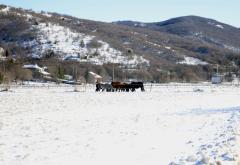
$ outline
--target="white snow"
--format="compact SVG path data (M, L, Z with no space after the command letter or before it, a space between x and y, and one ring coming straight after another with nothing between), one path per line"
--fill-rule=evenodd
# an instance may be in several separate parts
M135 23L134 26L136 27L140 26L138 27L144 27L148 26L144 23Z
M42 15L43 15L50 18L51 16L52 18L52 14L46 13L42 13Z
M195 58L191 57L189 57L185 56L183 61L177 62L177 64L181 64L192 65L208 65L208 63L200 60L200 59Z
M149 61L145 59L141 56L134 55L131 57L125 56L119 51L113 48L107 43L103 41L99 40L97 41L102 45L98 48L90 48L86 45L91 42L95 37L95 36L86 35L81 33L74 32L68 28L58 25L50 23L46 24L47 23L42 23L34 26L38 31L38 39L30 42L25 42L24 44L25 48L26 46L35 47L34 55L33 53L32 56L41 58L42 54L47 50L51 50L58 54L62 55L61 58L65 60L69 59L81 62L90 62L94 64L101 65L107 63L118 63L126 65L130 64L132 65L145 64L149 64ZM84 47L81 47L82 40L84 44Z
M187 85L171 84L146 87L146 92L126 93L94 93L94 86L88 86L86 92L75 93L72 86L54 86L50 83L48 88L45 84L39 86L21 87L11 87L12 92L0 92L0 128L0 164L7 164L16 165L20 164L29 165L77 165L81 164L88 165L98 164L111 165L135 165L167 165L171 163L191 165L193 164L214 163L218 161L225 165L235 164L240 150L239 136L240 106L239 100L240 88L232 86L211 86L207 84Z
M40 73L44 75L49 75L51 74L45 71L46 67L40 68L42 67L39 67L36 63L35 65L29 64L25 65L24 64L22 68L27 69L31 69L36 70Z
M204 36L203 33L204 32L196 32L192 34L195 36L202 37Z
M10 7L8 5L7 7L1 10L0 11L1 12L5 14L8 14L10 10Z
M221 28L219 29L224 29L223 25L216 25L216 27Z
M27 19L32 19L34 17L30 14L26 14Z
M150 44L157 47L162 47L162 46L156 43L150 41L146 41L146 43Z
M224 29L224 26L222 25L211 22L208 22L209 25L212 25L218 27L216 28Z
M51 49L58 53L70 54L85 53L86 53L86 49L81 49L80 47L80 43L82 40L86 44L90 42L94 37L92 36L88 36L81 33L77 33L73 32L68 28L61 26L49 23L49 24L42 23L37 26L34 26L39 30L39 34L38 39L41 44L40 43L41 49L39 50L44 51L48 49Z

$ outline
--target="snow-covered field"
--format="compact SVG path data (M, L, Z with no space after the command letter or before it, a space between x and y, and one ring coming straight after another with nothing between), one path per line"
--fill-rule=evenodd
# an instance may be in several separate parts
M85 92L73 93L73 87L63 86L59 87L52 85L43 87L39 86L33 87L13 87L11 92L0 92L0 164L7 165L77 165L82 164L87 165L91 164L118 165L157 165L180 164L207 164L221 162L221 164L237 164L238 156L240 149L239 139L240 105L239 99L240 93L240 87L228 86L186 85L173 85L148 86L146 92L124 93L119 92L113 93L94 93L94 87L88 87Z

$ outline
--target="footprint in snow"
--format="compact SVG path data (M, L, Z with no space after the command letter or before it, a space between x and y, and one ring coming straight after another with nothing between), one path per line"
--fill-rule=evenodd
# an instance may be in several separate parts
M213 148L213 145L208 145L207 148Z
M227 140L228 141L236 141L236 137L232 137Z
M187 157L186 161L189 162L196 162L197 161L197 157L195 156L191 156Z

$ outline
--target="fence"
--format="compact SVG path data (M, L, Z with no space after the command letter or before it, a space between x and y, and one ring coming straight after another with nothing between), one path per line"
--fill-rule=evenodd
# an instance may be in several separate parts
M185 83L171 83L167 84L144 84L144 85L146 92L162 91L170 89L172 90L174 89L177 91L191 91L195 89L197 90L202 88L211 90L218 89L237 88L239 88L240 86L239 84L225 83L220 84L202 83L195 84ZM10 89L25 89L23 88L30 89L40 88L51 89L63 88L72 89L76 89L83 92L86 91L95 91L95 85L93 84L72 85L62 84L42 83L41 83L26 83L22 84L12 84L10 85ZM6 85L1 84L0 86L0 90L2 90L6 88Z

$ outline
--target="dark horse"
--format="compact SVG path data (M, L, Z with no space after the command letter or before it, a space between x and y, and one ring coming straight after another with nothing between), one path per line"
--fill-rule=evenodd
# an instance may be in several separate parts
M140 88L143 93L145 91L144 87L143 82L131 82L129 85L131 89L136 89Z
M112 82L111 84L113 88L117 91L128 91L126 92L132 91L132 92L136 91L136 89L140 88L142 92L145 91L144 87L143 82L131 82L130 84L126 83L118 82Z
M110 92L114 91L113 86L110 84L105 83L107 84L99 83L97 83L96 86L96 90L97 92L101 91L105 91Z

